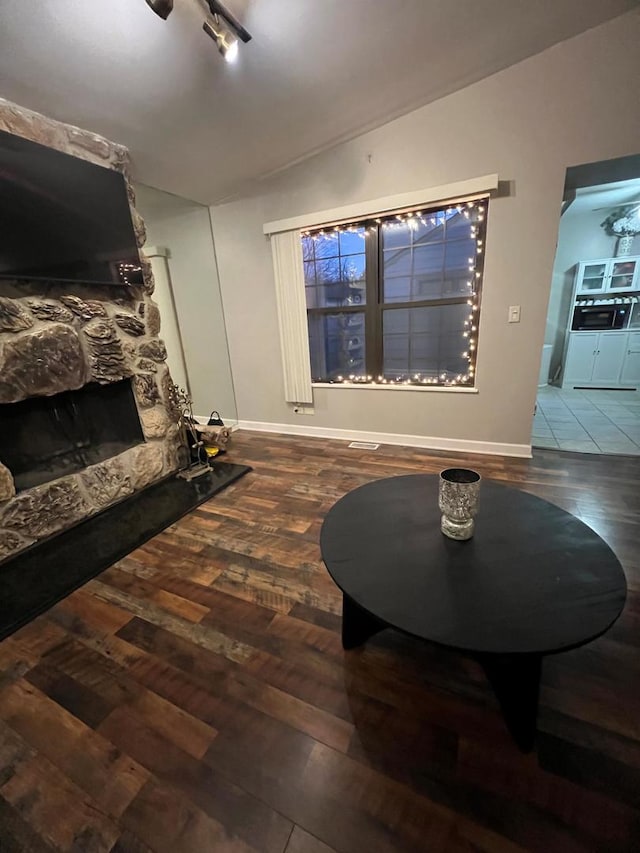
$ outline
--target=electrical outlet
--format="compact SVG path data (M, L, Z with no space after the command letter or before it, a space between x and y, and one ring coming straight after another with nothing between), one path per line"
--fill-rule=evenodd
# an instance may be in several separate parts
M508 323L520 323L520 305L514 306L509 306L508 313Z
M293 407L293 412L297 414L304 415L314 415L315 411L313 405L302 406L304 405L297 405Z

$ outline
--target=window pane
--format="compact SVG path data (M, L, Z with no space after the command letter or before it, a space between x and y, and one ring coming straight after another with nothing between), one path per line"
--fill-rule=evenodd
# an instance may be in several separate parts
M474 265L475 261L475 253L476 249L474 240L469 239L451 241L446 243L445 258L445 267L447 271L458 271L463 270L468 272L470 266Z
M402 277L388 277L385 281L385 302L406 302L410 300L412 279L410 276L404 276Z
M315 242L312 237L308 236L306 237L302 237L302 247L303 257L304 261L309 261L314 259L314 250Z
M466 217L463 212L449 217L446 223L446 240L450 241L468 238L471 226L476 218L475 213Z
M339 256L339 247L337 234L330 234L328 235L318 235L313 238L315 253L315 258L325 258Z
M341 258L341 274L342 280L346 280L352 285L364 282L365 278L365 254L357 254Z
M468 283L474 281L475 255L475 239L472 232L477 214L476 210L461 206L460 212L456 208L429 213L400 222L391 222L383 226L381 233L383 256L383 299L384 303L406 301L421 301L468 295L473 287ZM409 279L409 288L404 280L400 286L400 279Z
M315 263L312 261L304 261L304 268L305 286L312 286L316 284L315 271Z
M410 246L412 243L412 237L410 228L403 223L393 224L395 223L387 224L385 223L382 227L384 238L384 250L393 250Z
M412 276L412 265L413 258L411 247L401 249L385 250L383 255L384 277Z
M436 277L441 277L444 263L444 244L440 242L424 246L417 243L413 249L413 268L414 274L425 274Z
M360 254L322 258L305 262L306 303L308 308L328 307L337 308L344 306L364 304L366 295L365 270L365 255L362 251Z
M308 314L308 321L312 380L317 381L337 379L339 375L347 378L352 375L359 376L365 375L365 342L364 333L365 327L364 312L355 312L351 313L321 314Z
M363 252L365 243L365 231L364 227L356 228L352 231L345 231L340 234L339 241L340 255L358 254Z
M316 279L318 283L340 283L342 276L340 261L339 257L315 261L315 269Z
M421 219L421 228L424 222L424 231L420 231L416 236L416 242L423 244L430 242L435 242L442 241L445 237L445 230L446 216L443 212L440 212L427 215Z
M383 310L383 353L384 375L388 378L408 378L418 375L422 378L437 378L444 374L450 379L467 374L468 360L462 353L467 349L463 335L467 328L464 323L470 316L469 305L463 304L399 309L389 308Z
M445 268L442 292L443 297L468 296L473 293L475 278L474 272L475 260L474 262L476 248L473 240L466 239L447 242L445 250Z
M383 316L384 320L384 330L385 334L403 334L408 335L410 328L410 309L397 309L385 311Z

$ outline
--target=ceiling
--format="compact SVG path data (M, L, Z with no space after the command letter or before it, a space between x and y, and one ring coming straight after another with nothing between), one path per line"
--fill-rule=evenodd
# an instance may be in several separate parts
M312 154L470 84L636 6L638 0L406 0L226 0L226 5L253 35L234 65L225 63L201 28L205 9L202 0L176 0L173 14L164 22L141 0L0 0L0 96L53 117L93 130L130 147L138 181L205 203L215 203L250 190L254 182Z
M640 174L636 180L621 181L602 185L582 188L577 190L575 198L567 211L566 216L572 216L595 212L601 213L603 220L617 207L636 202L640 203Z

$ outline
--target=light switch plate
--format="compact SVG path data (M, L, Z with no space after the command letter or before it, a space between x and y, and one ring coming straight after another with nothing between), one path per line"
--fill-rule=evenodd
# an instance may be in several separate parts
M514 306L509 306L508 313L508 323L520 323L520 305Z

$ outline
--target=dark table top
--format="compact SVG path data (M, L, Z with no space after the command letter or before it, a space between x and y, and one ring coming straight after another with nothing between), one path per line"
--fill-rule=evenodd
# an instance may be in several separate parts
M606 631L621 613L626 597L626 581L621 565L612 550L592 529L564 510L540 498L515 489L483 480L473 539L455 542L441 534L438 504L438 475L410 475L374 481L349 493L333 506L323 523L320 540L322 557L334 581L351 600L389 625L415 636L461 650L480 653L551 653L582 645Z

